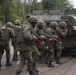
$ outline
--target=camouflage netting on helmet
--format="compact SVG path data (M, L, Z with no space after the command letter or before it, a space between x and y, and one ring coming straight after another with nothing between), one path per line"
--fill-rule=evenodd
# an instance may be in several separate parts
M43 20L39 20L37 23L37 27L44 27L45 25L44 21Z
M15 25L16 25L20 26L21 24L20 20L15 20Z
M6 26L11 27L9 26L14 25L10 22L8 22L7 21Z
M30 19L29 17L28 22L38 22L38 20L37 16L30 16Z
M59 25L59 27L63 28L61 27L66 27L66 23L64 22L60 22Z
M51 22L49 26L52 27L57 27L58 25L58 23L54 21L52 22Z

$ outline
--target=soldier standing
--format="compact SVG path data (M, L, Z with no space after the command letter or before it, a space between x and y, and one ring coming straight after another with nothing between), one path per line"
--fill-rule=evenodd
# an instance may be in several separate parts
M15 75L20 75L21 72L23 67L24 67L25 63L26 59L27 60L27 64L29 73L29 75L34 75L35 70L33 68L33 64L32 51L36 52L34 51L36 50L37 52L37 49L34 42L34 33L31 27L32 27L29 23L27 24L22 26L20 33L18 37L18 42L19 46L20 56L21 60L20 61L18 70L17 70ZM35 19L35 21L36 21L36 20Z
M14 47L14 51L13 60L14 61L18 60L17 47L18 47L17 40L19 33L21 29L21 24L20 20L15 20L15 24L13 25L9 25L9 27L13 28L13 29L15 33L15 35L16 37L11 39L13 47Z
M67 33L66 24L65 22L61 22L60 21L59 26L57 29L57 33L60 35L57 35L61 38L62 37L66 37Z
M3 26L1 29L3 34L2 37L4 45L0 45L0 68L1 66L1 62L2 56L4 52L5 49L6 53L6 60L7 58L6 62L6 66L12 66L11 62L10 61L10 51L9 42L10 38L14 38L15 36L14 30L12 28L8 27L10 23L12 26L12 23L11 22L7 22L7 23L4 28Z
M35 16L31 16L28 18L28 22L31 28L32 33L35 35L35 33L33 29L34 29L38 21L38 18ZM30 47L32 47L32 51L33 55L32 53L33 57L37 57L40 56L40 53L37 48L35 44ZM36 67L36 60L34 60L33 65L33 69L36 71L38 71Z
M52 63L54 59L54 51L53 47L53 43L52 41L49 45L49 48L47 54L47 58L49 62L48 63L48 67L54 67L53 63ZM51 26L50 26L46 29L45 34L46 34L50 36L51 38L53 33L53 28L52 30ZM47 61L46 60L46 62L47 62Z
M60 29L58 27L58 23L56 22L52 22L51 21L50 26L54 31L53 34L53 38L57 39L58 41L57 45L56 42L55 42L53 46L55 51L56 63L57 64L62 64L61 60L60 62L60 57L62 53L62 43L60 39L59 34L60 32L60 36L61 35L65 36L66 34L66 32L64 32Z
M40 20L39 20L36 25L34 29L35 34L37 34L38 38L39 39L41 39L37 41L41 41L37 46L38 49L41 54L40 58L41 60L42 61L41 57L42 58L44 56L46 55L44 55L45 51L44 52L45 48L44 50L44 44L40 44L40 43L44 43L44 42L41 37L45 34L44 33L42 29L43 29L45 25L44 21Z

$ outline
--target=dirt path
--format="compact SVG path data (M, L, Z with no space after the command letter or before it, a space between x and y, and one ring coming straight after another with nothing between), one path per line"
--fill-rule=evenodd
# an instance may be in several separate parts
M51 68L48 68L46 64L37 64L38 68L40 72L40 75L76 75L76 70L75 72L76 68L76 58L74 57L62 57L63 64L59 65L55 64L55 63L54 61L55 67ZM5 68L7 67L3 68L2 69L0 72L0 75L15 75L15 72L17 68L17 62L13 62L13 66L9 67ZM26 75L24 74L28 75L28 72L26 70L26 66L25 66L22 73L20 74L22 75Z
M48 68L46 64L37 64L37 66L39 70L40 75L76 75L76 57L74 56L75 57L67 56L69 57L66 56L64 57L61 58L61 59L63 62L63 64L59 65L55 64L55 63L54 61L55 67L51 68ZM0 70L0 75L15 75L15 71L17 70L18 64L17 63L19 62L12 62L13 66L9 67L5 67L5 54L2 61L2 70ZM26 68L27 70L26 66L25 66L21 74L19 75L28 75L28 71L27 73ZM12 53L13 53L11 50L11 56L12 58Z

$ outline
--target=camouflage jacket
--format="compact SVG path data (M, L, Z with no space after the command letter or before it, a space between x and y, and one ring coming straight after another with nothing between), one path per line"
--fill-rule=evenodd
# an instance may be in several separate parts
M43 30L41 30L37 27L36 27L32 30L36 33L34 34L43 35L44 34Z
M57 28L56 31L59 37L66 37L67 33L67 30L65 29Z
M1 28L3 33L3 37L7 42L8 44L10 39L11 38L15 38L15 33L13 29L9 27L4 27L6 28Z
M13 28L13 29L15 33L15 34L17 38L21 29L21 26L11 25L10 25L7 27Z

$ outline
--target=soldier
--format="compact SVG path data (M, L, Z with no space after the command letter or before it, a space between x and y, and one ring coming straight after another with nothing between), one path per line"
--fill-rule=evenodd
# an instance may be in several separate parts
M31 16L28 18L28 22L31 28L31 30L35 36L35 33L33 29L34 29L38 21L38 18L35 16ZM35 45L32 46L33 50L32 48L33 57L35 57L38 56L36 57L40 56L40 53ZM36 61L34 59L33 68L34 70L38 71L36 67Z
M53 46L53 42L52 42L48 45L49 47L49 48L47 52L47 53L46 57L47 55L46 59L47 58L49 62L48 63L48 67L54 67L53 63L52 63L54 59L54 51ZM51 38L53 33L53 28L52 30L51 26L50 26L46 29L45 34L46 34L50 36ZM47 61L46 62L47 64Z
M39 35L39 36L44 34L43 30L42 30L45 25L44 21L40 20L39 20L36 25L34 29L34 32Z
M19 75L21 73L23 66L24 68L25 62L27 59L27 63L29 74L30 75L36 75L34 74L35 70L33 68L33 64L32 51L36 52L34 51L36 50L37 52L37 49L34 42L34 33L31 27L32 27L29 23L27 24L22 26L20 33L18 37L18 42L19 46L20 56L21 60L20 61L18 70L17 70L15 75ZM36 21L36 20L35 19L35 21Z
M41 53L41 55L39 61L41 59L42 62L41 56L42 57L44 54L44 50L43 52L44 48L44 45L40 44L44 42L45 41L41 41L42 39L39 38L43 37L41 36L45 34L44 33L42 29L43 29L45 25L44 21L40 20L39 20L36 25L34 29L35 34L39 35L38 36L38 39L39 39L41 39L39 40L37 40L42 42L38 43L37 48L38 48L40 53Z
M9 27L13 28L15 33L16 37L11 39L13 47L14 47L14 51L13 60L14 61L18 60L17 48L18 46L17 42L17 38L21 29L21 24L20 20L15 20L15 24L13 25L9 25Z
M62 37L66 37L67 33L66 24L65 22L61 22L60 21L59 26L57 29L57 34L58 32L60 39Z
M61 60L60 62L60 57L62 53L62 44L60 39L58 35L58 23L56 22L52 22L51 21L50 26L54 31L52 37L56 39L55 43L54 43L53 47L55 51L56 63L57 64L62 64ZM56 43L57 40L58 43ZM62 32L61 31L61 33L62 33Z
M10 38L14 38L15 36L14 30L12 28L8 27L9 24L13 25L12 24L11 22L7 22L6 27L5 26L1 28L3 34L2 37L4 45L0 45L0 68L1 66L1 62L2 56L4 52L5 49L6 53L6 60L7 58L6 62L6 66L12 66L11 62L10 61L10 51L9 42Z

